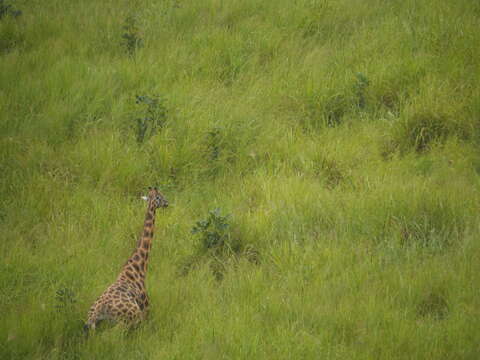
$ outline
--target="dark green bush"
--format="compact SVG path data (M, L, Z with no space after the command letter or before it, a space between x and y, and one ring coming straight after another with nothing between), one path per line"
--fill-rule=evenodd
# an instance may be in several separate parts
M143 47L143 41L140 35L140 31L136 23L136 19L132 16L128 16L125 21L123 28L124 32L122 35L123 43L122 43L125 48L128 55L134 56L136 52L139 48Z
M0 55L3 53L7 53L18 46L18 45L24 41L24 35L19 31L17 23L13 20L23 13L19 10L14 9L12 5L3 0L0 0L0 20L5 19L7 21L0 23ZM10 19L6 18L10 16Z
M22 11L16 9L10 4L5 0L0 0L0 19L8 15L13 17L17 17L21 15L22 13Z
M239 236L234 236L229 221L232 217L228 214L223 216L220 210L218 208L210 211L205 219L197 221L193 227L191 232L198 240L195 253L187 258L182 264L181 269L181 274L185 275L202 263L208 263L211 271L217 280L221 280L229 267L236 264L242 256L252 263L258 263L259 259L259 254L252 246L244 244Z
M137 142L140 144L160 130L165 126L167 119L168 111L164 103L165 101L157 96L152 97L144 95L142 96L136 96L136 105L146 105L143 116L136 119L136 123L135 130Z
M213 250L216 251L223 251L224 248L228 248L235 251L232 246L230 233L229 232L229 226L228 220L230 215L222 216L219 208L209 211L209 213L206 219L198 221L192 229L192 234L197 235L200 240L201 247L201 251L205 252Z
M360 109L364 109L366 106L366 90L368 87L370 83L369 79L363 74L361 73L357 73L356 76L356 80L353 86L354 92L357 98L357 105Z
M58 310L65 310L77 302L77 300L75 292L71 289L66 287L62 287L57 290L55 296L56 303L55 308Z

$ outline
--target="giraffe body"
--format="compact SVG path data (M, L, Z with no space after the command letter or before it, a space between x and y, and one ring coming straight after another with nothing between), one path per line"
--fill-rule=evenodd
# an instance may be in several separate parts
M153 236L156 209L160 207L164 208L168 206L168 202L160 192L156 188L149 190L147 213L145 219L143 232L137 244L137 247L125 264L115 282L109 286L103 294L97 299L89 310L85 330L94 329L99 322L103 320L109 320L117 322L121 322L129 326L137 324L145 318L149 303L145 285L145 279L147 268L150 248Z

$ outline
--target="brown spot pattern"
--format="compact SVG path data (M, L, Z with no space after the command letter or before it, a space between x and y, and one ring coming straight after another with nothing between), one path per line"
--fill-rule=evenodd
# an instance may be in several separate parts
M144 278L149 256L153 234L155 219L155 213L157 205L154 201L150 201L148 210L145 219L143 233L137 242L137 248L133 255L128 259L117 279L97 300L90 309L88 315L87 325L94 328L99 319L103 319L120 320L128 323L127 320L140 321L144 316L144 312L149 303L144 284ZM155 188L150 191L157 191Z
M133 281L135 280L133 274L131 272L127 271L126 270L126 275L129 279Z

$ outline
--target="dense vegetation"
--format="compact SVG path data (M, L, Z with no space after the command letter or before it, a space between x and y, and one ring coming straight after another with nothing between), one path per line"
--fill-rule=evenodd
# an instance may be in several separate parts
M480 214L480 2L468 0L300 0L296 1L58 0L1 0L0 15L0 359L60 359L301 359L477 359L480 352ZM113 279L132 250L141 229L146 204L140 199L149 185L158 185L170 201L170 207L159 212L147 283L152 303L149 319L135 331L106 325L87 339L81 329L89 306Z

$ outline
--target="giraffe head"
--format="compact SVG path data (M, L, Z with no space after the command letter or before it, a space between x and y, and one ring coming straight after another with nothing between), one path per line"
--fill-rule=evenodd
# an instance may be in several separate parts
M161 192L160 193L156 187L153 187L155 188L149 187L148 196L144 196L141 198L147 201L148 201L150 205L152 205L155 209L160 208L164 208L168 207L168 201Z

